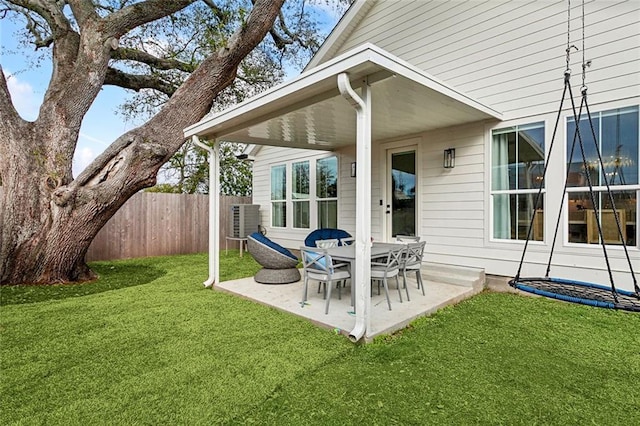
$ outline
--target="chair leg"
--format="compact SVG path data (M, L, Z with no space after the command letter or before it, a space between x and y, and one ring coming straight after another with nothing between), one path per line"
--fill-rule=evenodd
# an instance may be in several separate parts
M418 286L421 288L423 296L425 295L425 290L424 285L420 271L421 270L417 270L416 273L416 278L418 282Z
M309 279L305 276L304 280L303 289L303 295L301 305L304 305L307 299L308 280Z
M383 285L388 304L389 310L393 310L391 308L390 298L389 296L387 279L385 276L382 281L383 281Z
M407 298L407 301L410 301L410 297L408 287L405 281L405 285L404 286Z
M399 282L398 275L396 275L395 278L396 278L397 290L398 290L400 303L404 302L403 301L402 297L402 293L401 288Z
M328 314L330 301L331 297L331 292L333 284L333 282L331 281L327 281L329 282L325 283L327 289L326 305L325 310L325 314Z

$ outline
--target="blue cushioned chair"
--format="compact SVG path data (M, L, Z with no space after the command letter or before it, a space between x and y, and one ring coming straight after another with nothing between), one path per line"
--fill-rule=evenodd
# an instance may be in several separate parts
M261 234L257 232L247 236L247 242L248 250L254 258L263 268L257 272L254 278L256 282L266 284L285 284L299 281L301 278L299 271L296 267L298 263L298 258L290 251Z
M349 233L341 229L329 228L321 228L313 231L306 237L304 243L306 247L316 247L316 240L327 240L336 239L339 241L338 245L343 245L341 240L344 238L348 238L353 237Z

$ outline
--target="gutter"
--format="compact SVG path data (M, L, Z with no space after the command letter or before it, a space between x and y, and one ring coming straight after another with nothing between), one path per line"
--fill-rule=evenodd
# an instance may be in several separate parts
M213 148L201 142L197 136L193 135L191 139L196 146L208 152L209 156L209 241L208 245L209 251L209 276L207 280L203 282L204 288L212 288L215 283L219 281L219 208L218 204L219 184L219 175L218 171L219 159L219 154L218 143L215 144Z
M355 255L355 267L353 272L352 282L355 286L356 296L355 302L356 322L354 327L349 334L349 339L353 342L357 342L365 335L370 323L370 299L371 235L371 211L370 207L371 189L370 177L371 173L371 94L369 82L365 79L362 89L362 98L352 89L348 73L340 73L337 77L338 88L341 94L356 111L357 118L356 157L358 168L358 173L356 177L356 217L360 220L356 220Z

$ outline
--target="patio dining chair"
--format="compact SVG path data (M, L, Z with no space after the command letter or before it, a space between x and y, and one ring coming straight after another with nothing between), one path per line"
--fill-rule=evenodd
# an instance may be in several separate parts
M409 243L406 251L400 262L400 267L403 277L403 284L407 289L406 276L407 271L412 271L416 273L417 286L422 290L422 294L425 295L425 291L421 273L422 262L426 241L421 242ZM407 298L409 298L408 289L407 291Z
M316 240L316 247L323 248L329 248L336 247L340 244L338 239L325 239L323 240Z
M401 235L400 234L396 235L396 242L401 243L406 243L419 242L420 240L420 236L405 235Z
M324 240L316 240L316 247L325 248L338 247L339 243L340 244L337 238L330 238L332 239ZM318 282L318 292L319 294L323 286L323 282ZM344 284L345 288L347 284L347 280L345 280ZM325 284L325 289L324 291L326 295L327 290ZM340 288L340 283L338 283L338 291ZM333 265L335 266L333 267L337 266L339 265ZM340 295L340 293L337 294Z
M351 234L342 229L330 228L321 228L311 231L307 236L304 241L304 246L309 247L317 247L316 240L338 239L339 240L347 237L351 237Z
M341 281L345 280L351 277L351 273L346 265L334 265L331 257L327 252L327 248L301 247L300 250L303 263L303 289L302 306L307 301L308 289L308 280L314 280L325 286L324 296L326 300L325 314L328 314L332 288L335 282L337 286L339 294L339 298L341 298Z
M400 270L400 262L406 250L406 247L399 247L390 250L384 260L376 259L371 261L371 280L378 282L378 293L380 293L379 287L381 282L382 283L385 293L389 309L392 310L391 305L388 288L388 279L395 277L400 300L402 304L402 298L401 289L398 277ZM409 297L408 289L406 289L407 297Z
M340 238L340 245L344 246L346 245L350 245L355 243L355 238L353 237L343 237L345 238Z

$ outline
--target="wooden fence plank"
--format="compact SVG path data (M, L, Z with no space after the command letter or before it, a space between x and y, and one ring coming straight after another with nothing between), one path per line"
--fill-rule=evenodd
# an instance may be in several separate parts
M209 195L195 194L172 194L141 192L130 198L117 213L107 223L94 239L89 248L86 257L86 261L120 259L153 256L204 252L208 251ZM220 246L224 248L229 228L228 224L231 204L250 204L252 197L220 196ZM238 249L240 244L236 241L228 241L229 249Z
M87 261L119 259L152 256L206 252L208 248L209 199L208 195L194 194L172 194L140 192L126 202L97 235L90 246L86 256ZM229 213L232 204L251 204L251 197L220 196L220 246L224 247L228 229ZM228 241L229 248L239 248L238 241Z

